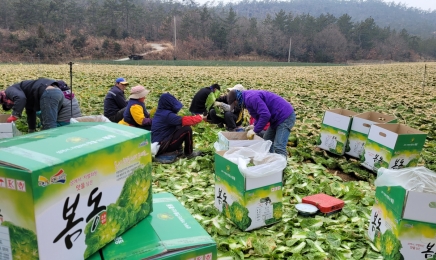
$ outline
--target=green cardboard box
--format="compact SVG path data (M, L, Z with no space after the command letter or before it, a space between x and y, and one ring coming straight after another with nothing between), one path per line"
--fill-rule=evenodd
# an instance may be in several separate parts
M241 230L246 231L258 228L281 221L282 217L282 171L278 171L270 175L254 178L250 178L243 175L238 169L238 165L223 157L224 151L220 151L215 154L215 207L224 215L235 223Z
M318 138L317 143L318 147L325 150L338 155L342 155L344 154L353 117L353 116L357 114L356 112L344 109L334 109L325 111L322 122L320 130L320 134Z
M436 200L436 194L430 193L424 193L413 191L409 191L400 186L382 186L376 188L376 199L372 209L368 230L368 237L380 251L386 259L398 260L402 259L406 260L433 259L436 257L436 210L432 205Z
M137 128L111 123L79 123L7 139L0 140L0 210L2 217L0 243L12 254L2 259L15 259L74 260L86 258L147 216L152 210L150 132Z
M371 125L379 123L397 123L397 119L393 116L380 113L376 112L367 112L358 114L353 117L351 128L349 134L346 148L345 153L353 157L360 159L363 154L364 150L364 146L366 142Z
M361 164L368 169L376 172L381 167L392 169L399 169L409 167L413 167L417 165L423 146L424 146L427 134L403 124L373 124L370 129L367 141L364 146L364 151L361 160Z
M6 138L10 138L16 136L20 136L21 134L21 132L17 129L15 124L14 122L10 123L7 123L7 120L10 115L2 114L0 114L0 139Z
M216 243L202 227L173 195L169 193L158 193L153 195L153 211L148 217L120 236L101 250L102 254L104 260L132 260L151 259L184 260L198 260L196 259L208 260L217 259L217 250Z

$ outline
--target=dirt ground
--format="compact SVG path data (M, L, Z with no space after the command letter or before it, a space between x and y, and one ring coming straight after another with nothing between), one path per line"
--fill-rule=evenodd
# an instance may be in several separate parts
M345 182L352 181L358 181L360 180L353 175L347 174L337 170L333 170L327 169L330 173L339 177Z

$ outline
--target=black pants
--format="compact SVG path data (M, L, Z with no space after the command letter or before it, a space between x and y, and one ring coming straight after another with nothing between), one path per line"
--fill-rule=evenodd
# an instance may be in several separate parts
M120 121L124 118L123 115L126 108L126 107L120 110L114 115L108 117L108 118L111 122L118 123Z
M241 125L242 121L242 119L240 123L236 124L237 117L238 116L231 112L224 112L224 118L217 116L216 113L215 109L211 109L209 113L212 121L212 123L217 124L222 123L226 125L227 129L235 129L236 127Z
M160 147L157 155L177 151L179 147L181 147L183 143L184 145L184 153L185 155L189 155L193 152L193 148L192 129L190 126L183 126L174 132L171 139L169 141L165 141L160 143Z

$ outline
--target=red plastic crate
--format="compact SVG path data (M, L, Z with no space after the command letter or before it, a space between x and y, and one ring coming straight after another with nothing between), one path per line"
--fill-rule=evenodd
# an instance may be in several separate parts
M328 195L321 193L319 194L312 195L302 198L302 203L306 203L311 204L315 206L323 213L330 213L342 209L344 205L344 201Z

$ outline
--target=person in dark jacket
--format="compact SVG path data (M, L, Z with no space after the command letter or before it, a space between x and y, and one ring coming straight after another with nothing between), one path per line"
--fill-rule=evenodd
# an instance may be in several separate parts
M212 123L217 124L222 128L224 123L226 127L226 130L231 132L235 131L239 131L237 127L242 125L243 121L243 110L236 106L233 111L230 111L230 105L227 104L227 95L222 95L215 100L213 108L211 108L209 112L210 118ZM231 88L227 88L228 93L232 90L246 90L240 83ZM240 132L245 130L242 128L240 128Z
M145 99L149 92L149 90L146 90L143 86L139 85L132 88L128 103L123 115L123 119L119 123L119 124L141 128L148 130L151 130L152 118L151 120L150 115L147 111L145 105Z
M15 121L21 116L25 107L27 116L28 130L30 132L34 132L36 128L36 112L41 110L42 122L42 129L44 130L57 127L57 120L58 114L62 106L64 96L61 90L59 89L57 81L53 79L43 78L35 80L26 80L9 86L4 92L8 100L12 100L13 104L11 107L12 111L12 115L8 118L7 122L11 122Z
M64 96L62 105L61 109L58 114L57 123L57 127L62 126L70 124L70 119L73 118L81 117L82 116L80 108L79 103L75 96L71 91L67 84L63 81L58 79L58 83L59 87L63 93Z
M206 115L208 114L210 109L213 105L216 99L216 98L220 96L220 85L216 84L211 85L213 86L203 88L198 91L194 96L191 102L191 104L189 110L193 115L200 114Z
M270 149L270 152L280 154L286 157L288 156L286 147L291 130L295 123L296 119L296 114L292 105L282 97L274 93L261 90L245 90L247 91L231 90L228 95L228 104L230 104L232 109L235 107L246 108L255 121L254 128L247 132L247 136L249 139L256 134L260 133L269 122L270 126L266 131L263 137L266 140L274 142Z
M192 158L201 155L201 151L193 151L193 145L192 130L191 126L199 123L207 117L201 115L187 116L181 116L177 115L183 106L182 103L169 93L165 93L160 96L156 112L154 115L151 130L152 131L151 135L152 143L158 142L160 146L156 156L171 152L176 152L184 144L183 155L188 158Z
M104 116L108 118L112 122L118 123L119 121L123 119L123 114L127 105L127 103L124 92L128 85L128 82L123 78L117 78L115 82L115 86L110 89L105 97L104 102Z

